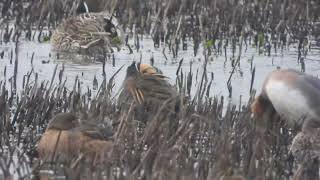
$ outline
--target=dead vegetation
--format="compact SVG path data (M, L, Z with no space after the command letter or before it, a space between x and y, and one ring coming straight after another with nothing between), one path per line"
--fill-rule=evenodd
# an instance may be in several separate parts
M292 137L296 132L286 129L281 121L275 121L267 131L262 131L251 118L249 103L237 106L229 104L224 105L223 97L183 98L186 94L185 83L177 87L181 92L181 105L177 113L170 116L164 114L166 102L146 117L148 121L142 122L134 110L138 103L133 103L130 108L118 110L115 99L112 95L113 80L105 80L97 94L93 94L90 89L86 90L75 80L74 89L67 89L64 85L63 69L59 74L59 83L56 85L49 81L39 82L36 74L31 72L25 77L22 93L15 93L6 81L1 82L0 100L1 144L1 169L4 175L8 177L13 175L25 178L62 175L70 179L138 179L142 178L151 179L236 179L242 177L246 179L289 179L297 166L288 150ZM83 160L83 154L64 163L55 162L44 163L37 158L36 145L50 118L59 112L72 112L89 121L98 120L102 123L113 124L114 138L113 136L114 145L112 153L103 161L88 162ZM203 82L203 88L208 89L207 83ZM53 74L53 80L58 75ZM199 88L199 92L205 91ZM13 167L16 171L12 171Z
M241 52L250 45L254 45L262 53L270 54L272 46L275 55L294 43L298 43L299 63L304 64L300 57L305 57L312 47L311 41L318 38L319 30L317 24L319 20L320 6L317 1L288 0L284 1L263 1L181 0L128 1L124 0L107 1L105 7L117 17L129 38L135 38L135 44L127 44L130 51L140 49L139 43L145 35L153 37L155 48L163 43L164 61L171 59L164 53L167 47L172 53L173 58L177 58L181 47L189 48L185 41L192 40L194 55L197 55L201 42L205 48L203 63L203 74L193 74L191 66L189 72L182 72L179 65L176 75L176 88L180 95L180 104L179 111L170 116L165 116L166 102L154 109L145 122L140 121L135 111L137 104L133 103L128 108L119 110L117 106L117 97L113 97L114 78L105 78L96 94L90 89L84 88L76 78L73 89L68 89L63 74L64 70L53 73L51 81L40 82L37 74L32 71L24 76L22 90L17 91L16 70L13 77L0 82L0 167L5 178L16 176L25 179L51 175L43 170L49 169L53 176L62 175L70 179L228 179L290 179L298 167L288 149L296 130L287 129L283 122L274 120L271 127L266 130L261 129L251 118L250 107L251 100L246 104L234 105L225 103L222 97L213 97L209 94L213 77L207 74L206 65L211 54L224 55L226 60L230 60L234 68L227 83L231 97L232 92L231 79L233 73L240 65ZM92 162L83 162L81 155L62 165L57 162L45 164L38 160L35 149L39 138L46 128L49 119L59 112L72 112L88 120L99 120L103 123L113 124L114 138L114 148L107 162L98 163ZM25 40L34 40L43 41L44 36L50 36L50 32L64 18L75 14L78 1L35 1L5 0L0 3L1 14L0 25L1 43L16 42L16 54L18 54L18 42L25 34ZM195 83L193 79L197 80L198 88L195 96L191 97L190 92ZM255 68L252 66L252 84L254 80ZM231 55L227 55L227 48L232 48ZM16 68L19 62L17 57L14 61ZM45 28L49 29L48 34L42 33ZM53 83L56 78L60 79L57 84ZM8 26L13 23L14 27Z

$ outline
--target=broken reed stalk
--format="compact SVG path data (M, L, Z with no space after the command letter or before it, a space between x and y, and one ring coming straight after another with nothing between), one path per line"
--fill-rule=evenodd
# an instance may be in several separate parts
M13 81L14 87L14 91L16 91L17 87L17 80L18 66L18 62L19 56L18 58L19 54L19 36L18 36L15 43L15 56L14 71L14 78L13 76L14 82Z
M251 74L251 80L249 94L252 94L254 81L255 77L255 73L256 67L254 67Z

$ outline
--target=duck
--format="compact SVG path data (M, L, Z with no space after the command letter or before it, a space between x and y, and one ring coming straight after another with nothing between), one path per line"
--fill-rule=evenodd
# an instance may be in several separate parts
M265 80L260 94L256 98L251 105L251 110L258 121L268 121L273 120L274 117L278 117L286 122L289 128L297 127L299 131L292 141L289 152L292 154L299 166L298 170L296 171L293 179L304 179L308 176L308 172L312 171L314 163L319 160L320 152L320 140L319 142L320 134L320 79L314 76L291 69L277 69L268 74Z
M179 95L175 87L170 84L167 76L163 75L162 71L155 67L149 64L143 63L139 63L133 62L127 69L126 76L121 87L117 103L118 110L128 112L132 106L135 121L136 120L145 124L156 117L159 120L172 119L176 119L177 114L180 110L180 102Z
M303 164L306 160L308 161L314 159L318 159L320 156L320 128L316 128L312 133L304 130L298 133L294 138L292 142L291 146L289 150L291 154L295 157L295 159L299 164Z
M296 135L293 140L290 148L289 151L293 156L298 165L298 167L294 173L294 175L292 179L296 180L305 179L318 179L319 177L319 173L318 169L319 169L320 146L320 128L316 128L311 131L309 131L303 130Z
M59 113L52 118L49 122L45 131L42 135L37 145L37 151L40 159L46 162L67 162L75 158L78 158L81 153L84 158L91 161L94 160L105 160L111 152L113 148L113 143L112 136L113 134L111 129L100 128L93 124L87 123L81 123L78 117L71 113Z
M162 74L162 71L157 68L145 63L138 63L134 62L127 68L126 75L125 80L124 80L119 98L120 102L129 102L133 101L139 104L149 103L153 103L158 104L177 96L178 94L176 90L168 81L168 77ZM122 100L127 99L127 101Z
M266 113L270 115L274 114L278 114L280 118L285 120L290 128L295 126L300 128L301 130L303 126L305 130L316 128L320 125L320 79L302 72L297 71L292 69L277 69L268 74L265 80L260 94L256 97L251 106L251 110L256 117L263 117Z
M113 47L120 49L124 42L124 35L122 28L115 17L110 13L106 11L96 12L91 12L89 7L86 2L82 2L79 7L85 6L85 12L80 14L76 16L72 16L62 21L57 27L54 31L51 37L51 43L56 51L63 52L78 52L87 54L91 55L99 53L101 54L106 52L107 53L113 52ZM80 8L79 13L83 11L82 8Z

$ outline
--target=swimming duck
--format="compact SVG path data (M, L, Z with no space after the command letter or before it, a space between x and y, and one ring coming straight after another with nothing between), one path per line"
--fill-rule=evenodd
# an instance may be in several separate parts
M303 124L305 129L311 128L315 128L320 126L320 80L319 78L294 70L288 69L286 70L275 70L269 74L264 82L263 87L261 93L254 101L251 106L252 113L258 117L262 115L267 112L271 112L276 113L290 125L297 125L301 128Z
M87 13L81 14L77 16L67 18L57 27L53 34L51 38L51 42L56 50L64 52L83 52L83 51L87 54L94 54L98 53L113 52L112 47L120 48L123 43L123 31L117 21L115 17L110 14L106 12L100 12L98 13Z
M38 144L37 149L40 159L47 161L67 161L82 154L86 159L93 160L103 160L111 152L113 145L111 138L112 132L107 129L102 129L97 127L92 124L81 124L78 118L74 115L70 113L60 113L53 117L49 122L47 127Z

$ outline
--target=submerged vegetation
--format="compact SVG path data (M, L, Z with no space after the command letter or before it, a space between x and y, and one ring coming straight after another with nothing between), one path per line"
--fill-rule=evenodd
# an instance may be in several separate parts
M267 128L253 120L250 110L250 105L255 92L252 88L256 70L251 63L252 81L250 89L251 97L245 104L241 102L237 105L225 104L224 97L212 96L210 89L215 88L212 82L214 75L207 72L207 65L212 55L225 56L225 61L231 61L232 69L227 82L230 98L234 90L231 84L232 76L241 65L241 53L251 46L255 47L260 55L282 54L283 50L295 44L298 54L298 61L301 65L301 71L305 71L305 59L309 51L319 46L320 26L320 3L315 0L271 0L267 1L243 0L101 0L96 11L107 10L116 17L126 34L125 44L130 53L140 49L140 42L145 37L152 37L155 48L163 48L163 62L179 58L179 51L190 48L188 42L192 42L191 48L194 56L202 52L203 71L192 72L191 63L189 72L183 72L181 66L183 59L179 61L174 88L179 93L174 101L176 107L172 108L172 101L165 101L155 104L150 103L148 111L141 110L141 102L129 101L122 105L115 89L115 77L122 68L109 79L105 76L105 60L102 65L104 79L98 88L96 78L94 89L84 87L77 77L72 88L66 86L64 67L58 70L57 66L50 81L40 81L37 73L31 69L29 73L24 75L22 82L17 81L19 42L34 40L41 42L48 41L56 27L67 17L74 16L81 0L4 0L0 2L0 43L15 42L15 52L10 52L11 60L14 64L13 77L8 77L4 69L4 80L0 82L0 169L5 178L19 177L28 179L63 176L68 179L220 179L228 180L245 179L290 179L299 167L288 148L299 129L289 129L282 120L272 119ZM43 162L38 157L37 144L41 136L45 131L49 120L60 112L70 112L83 120L97 122L112 126L113 134L113 150L104 157L105 161L87 161L82 153L66 162L53 161ZM191 96L191 89L196 86L196 93ZM113 38L112 42L117 43L121 39ZM130 38L134 39L133 44L128 43ZM137 90L137 98L143 99ZM103 58L112 58L107 53ZM169 50L172 58L165 53ZM0 52L1 60L5 52ZM22 89L17 88L20 82ZM153 64L154 58L149 63Z

